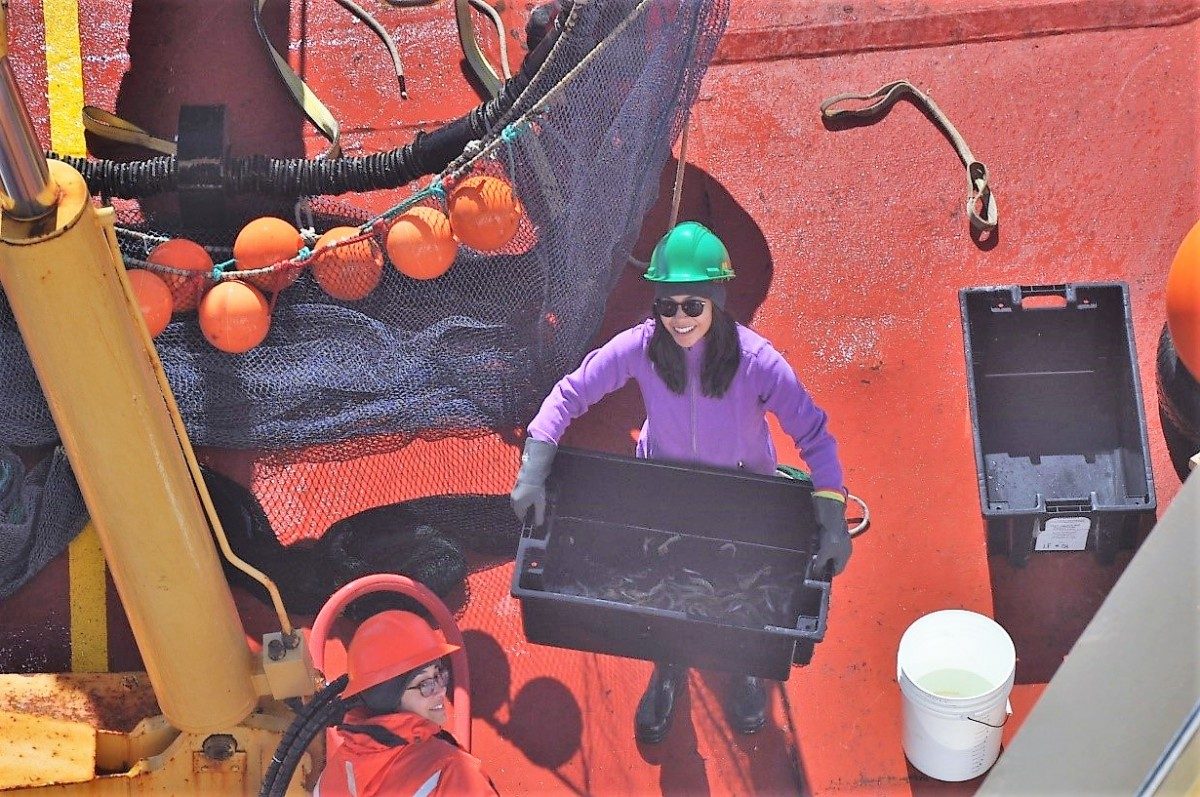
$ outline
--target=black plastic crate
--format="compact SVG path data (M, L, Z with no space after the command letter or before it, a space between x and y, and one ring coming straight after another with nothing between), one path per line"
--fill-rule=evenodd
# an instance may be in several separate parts
M524 529L516 557L512 594L520 599L526 638L535 643L787 680L792 665L810 661L814 643L823 638L830 595L830 582L810 577L817 535L810 483L779 477L672 464L565 448L559 449L548 482L548 508L544 526ZM723 586L754 578L766 569L774 596L782 595L775 585L787 585L785 600L776 600L755 618L739 610L735 621L705 612L706 597L692 607L657 605L646 593L622 594L613 589L602 596L572 586L614 572L632 574L651 572L677 581L692 573L724 595Z
M1014 564L1023 565L1035 550L1093 550L1101 563L1111 563L1118 549L1134 547L1155 522L1155 499L1127 289L1124 283L1077 283L1054 285L968 288L960 291L970 404L982 510L987 525L989 553L1006 553Z

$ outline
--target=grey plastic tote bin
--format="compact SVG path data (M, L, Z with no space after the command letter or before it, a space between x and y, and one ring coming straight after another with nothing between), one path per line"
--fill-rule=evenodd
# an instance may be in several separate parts
M1023 565L1035 550L1092 549L1100 562L1111 563L1119 547L1133 547L1155 522L1155 501L1127 287L1122 283L1074 283L1070 284L968 288L960 291L970 405L980 495L990 553L1006 553L1014 564Z
M830 581L811 578L810 571L817 533L810 482L597 453L563 447L558 450L548 482L548 505L544 526L524 529L515 561L512 594L520 599L525 635L534 643L786 680L793 664L808 664L815 643L824 637L830 591ZM683 567L717 583L741 564L754 568L769 567L786 574L797 589L789 597L788 624L750 626L639 603L570 593L564 586L597 566L627 572L660 566ZM670 554L660 560L660 546Z

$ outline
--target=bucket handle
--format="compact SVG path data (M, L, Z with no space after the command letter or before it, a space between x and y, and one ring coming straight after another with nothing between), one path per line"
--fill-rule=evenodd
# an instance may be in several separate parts
M990 728L996 729L1003 728L1011 718L1013 711L1012 713L1011 702L1006 702L1006 714L1004 720L998 725L993 725L984 721L968 715L963 716L966 719L984 725Z
M966 714L965 719L981 724L993 729L1003 728L1011 717L1011 715L1006 715L1005 719L998 725L993 725Z

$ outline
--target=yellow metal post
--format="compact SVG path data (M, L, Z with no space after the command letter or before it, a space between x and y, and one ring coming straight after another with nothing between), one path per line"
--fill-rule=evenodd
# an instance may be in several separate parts
M205 516L156 373L157 358L129 289L115 239L112 209L94 209L84 179L71 167L51 160L48 173L59 200L49 219L27 222L6 214L0 220L0 277L78 481L164 715L180 730L201 733L231 727L251 713L258 699L252 682L254 662L218 561Z
M45 161L8 60L5 10L0 5L0 177L6 193L0 201L0 283L7 296L86 503L164 715L176 728L193 733L207 733L235 726L255 709L254 661L217 559L206 516L188 463L186 442L174 421L172 399L127 280L115 237L112 209L95 209L82 175L63 163Z

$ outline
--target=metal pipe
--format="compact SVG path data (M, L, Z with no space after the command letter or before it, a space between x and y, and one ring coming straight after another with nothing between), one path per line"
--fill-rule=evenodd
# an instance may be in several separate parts
M82 175L62 162L46 162L8 61L5 5L0 4L0 178L6 191L0 223L0 279L85 500L163 714L177 729L205 734L235 726L255 709L254 661L218 560L181 438L160 381L161 367L125 274L115 235L113 209L96 210Z
M255 709L258 697L253 681L255 659L248 646L170 410L159 381L157 355L130 290L116 242L112 208L95 209L83 178L66 164L52 160L49 171L61 197L55 215L46 219L50 232L17 236L23 225L5 217L0 242L0 278L93 521L161 709L174 727L194 733L209 733L235 726Z
M6 43L0 58L0 178L5 194L0 202L6 215L23 220L35 219L46 215L55 205L56 189L50 178L46 160L7 57ZM0 30L4 20L0 17Z

